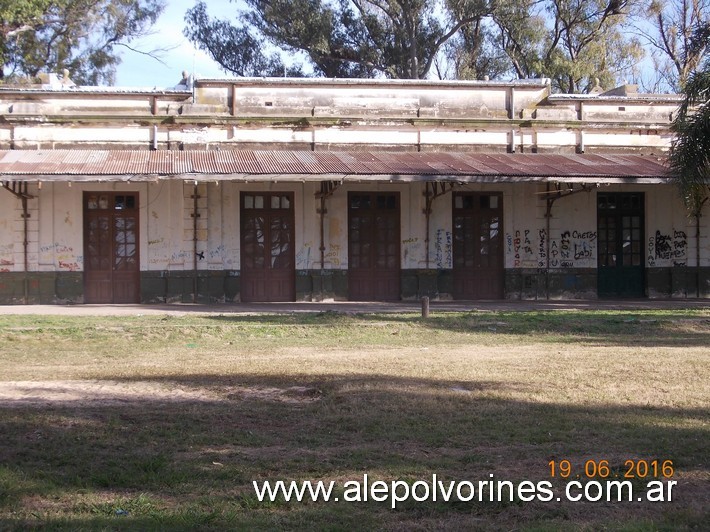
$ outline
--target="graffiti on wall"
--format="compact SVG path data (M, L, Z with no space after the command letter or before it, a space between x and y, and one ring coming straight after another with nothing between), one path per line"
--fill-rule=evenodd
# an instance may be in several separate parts
M330 243L329 247L329 251L325 255L325 262L333 266L340 266L341 262L340 257L340 252L341 248L339 244Z
M223 259L226 249L224 245L220 245L215 248L210 250L207 250L206 253L208 259L212 260L218 257Z
M418 237L411 237L406 239L402 240L402 247L404 267L415 266L417 265L416 258L419 257L422 249L422 243Z
M550 238L545 228L538 229L522 229L506 234L506 251L508 256L512 258L513 267L534 268L543 268L547 266L549 245L549 267L554 268L593 267L596 257L597 231L562 230L558 238Z
M686 233L683 231L678 231L674 230L673 235L673 251L675 255L673 266L687 266L687 252L688 246Z
M675 267L682 267L687 265L687 252L688 248L687 235L684 230L674 230L670 233L664 233L657 229L654 235L649 237L648 244L648 254L647 263L649 267L671 265Z
M539 243L538 254L538 267L546 267L547 249L547 233L546 229L540 229L538 232L538 239Z
M10 272L11 268L10 267L14 266L14 244L0 246L0 272Z
M306 269L310 268L311 260L312 242L306 242L301 249L297 252L295 256L296 264L296 269Z
M40 255L44 255L45 260L54 260L56 266L59 270L70 271L80 271L83 263L83 255L77 255L73 247L59 242L55 242L51 244L40 246L39 250Z
M515 231L513 240L514 262L515 267L536 267L536 260L530 235L532 230L526 229Z
M452 232L441 229L437 229L436 234L434 251L435 253L435 264L438 269L443 269L452 268L453 261L452 260Z
M152 265L160 265L161 268L166 268L168 264L170 251L169 250L169 246L164 237L159 237L157 238L149 239L147 243L148 245L148 263Z
M513 263L514 267L537 267L540 260L539 252L542 246L546 244L533 244L533 235L537 232L539 240L541 234L539 231L535 231L528 229L517 230L512 234L506 233L506 246L508 254L513 256Z

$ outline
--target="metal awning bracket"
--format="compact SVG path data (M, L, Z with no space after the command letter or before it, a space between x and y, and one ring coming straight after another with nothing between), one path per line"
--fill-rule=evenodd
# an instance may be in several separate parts
M335 191L342 185L342 182L334 181L330 180L320 181L320 190L315 193L315 197L319 199L323 199L332 196Z
M426 199L426 203L424 211L424 214L430 214L432 211L432 206L434 199L444 195L449 192L451 192L458 183L454 183L446 181L426 181L424 195Z
M28 193L28 183L21 181L2 181L2 187L9 191L12 194L19 199L32 199L35 197Z

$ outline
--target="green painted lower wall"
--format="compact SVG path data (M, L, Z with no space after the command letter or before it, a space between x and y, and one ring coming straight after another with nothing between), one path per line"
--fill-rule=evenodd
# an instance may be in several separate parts
M83 274L79 272L28 272L27 274L19 272L1 272L0 277L0 304L54 304L83 303Z
M191 303L195 301L194 294L197 293L196 302L205 304L221 302L233 302L238 300L240 290L239 277L239 272L231 270L217 271L198 271L196 275L189 269L184 271L153 271L141 273L141 302L146 303Z
M705 298L710 297L710 268L704 267L675 267L671 268L647 268L646 275L648 297L654 298L666 298L670 297L681 298L692 298L696 297Z
M141 273L141 303L191 303L197 286L197 302L202 304L239 302L241 289L239 272L234 270L193 272L188 271L149 271ZM547 272L542 269L506 269L505 274L505 299L595 299L597 295L597 274L595 269L558 269ZM83 274L79 272L0 272L0 304L83 304ZM710 267L646 268L646 296L650 298L710 298ZM348 270L298 270L296 274L296 301L348 300ZM403 300L415 300L427 295L433 300L448 300L457 298L453 291L453 274L451 270L401 270L401 295Z
M296 277L296 299L299 301L322 301L327 300L344 301L348 299L348 285L347 270L298 270Z
M528 269L519 268L505 270L505 298L510 299L522 299L526 300L535 299L595 299L597 295L597 280L596 269L551 269L547 271L543 269Z
M428 270L424 269L412 270L410 269L401 271L401 287L402 299L406 300L417 299L426 296L433 300L449 300L453 298L453 274L451 270L439 269L441 270Z

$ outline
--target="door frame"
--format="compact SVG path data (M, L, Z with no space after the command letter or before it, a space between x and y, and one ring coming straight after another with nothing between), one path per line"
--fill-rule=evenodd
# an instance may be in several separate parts
M295 203L295 193L291 191L273 191L241 191L239 197L240 220L239 229L240 268L241 300L251 302L275 302L280 301L287 302L296 300L296 256ZM264 272L264 282L268 285L269 272L272 268L253 269L245 268L246 261L245 244L244 246L246 212L263 212L266 217L277 214L281 216L288 211L291 242L290 257L291 267L288 275L289 289L288 298L254 298L248 297L244 300L245 271ZM248 196L263 196L268 205L261 209L247 208L245 202ZM288 197L290 204L289 209L281 208L276 209L270 206L272 197ZM271 227L266 227L269 233L263 238L266 246L267 238L271 233ZM249 274L245 275L248 281Z
M130 190L132 191L84 191L82 195L82 229L83 241L82 245L84 257L83 280L84 302L89 303L106 304L129 303L140 303L141 299L140 228L141 221L140 216L140 191ZM111 270L92 270L98 272L108 272L110 277L111 296L109 301L105 301L101 298L87 302L88 287L92 271L90 267L88 248L89 242L89 220L92 214L97 214L106 213L109 218L110 244L111 248L110 257ZM135 291L135 297L130 301L116 301L116 276L121 276L115 268L116 244L115 237L115 221L118 213L129 212L135 215L135 226L134 230L135 240L135 270L130 270L131 282ZM134 207L127 207L127 199L123 208L116 208L116 197L134 196ZM94 203L90 200L94 196L95 206L91 207Z
M402 220L401 191L366 190L360 191L355 190L347 192L347 214L348 268L348 300L370 300L397 301L401 299L401 228ZM377 294L382 292L375 287L367 291L373 294L373 297L362 297L353 291L353 279L359 277L363 269L369 272L368 278L374 280L375 276L377 253L376 228L373 227L373 238L369 243L371 247L370 259L372 265L368 268L353 268L352 263L353 251L353 242L351 236L351 217L353 212L359 210L352 207L353 198L357 196L370 196L372 203L376 205L378 196L393 196L396 205L392 208L386 207L381 209L374 206L360 212L367 212L373 219L373 225L378 212L392 213L396 211L396 235L395 242L397 246L395 256L396 265L392 268L385 268L381 270L394 273L391 281L397 286L392 291L391 298L389 292L378 299Z
M645 266L645 237L646 215L645 202L646 196L644 192L599 192L597 196L596 204L598 245L597 254L597 291L598 297L617 297L624 298L645 297L647 286L647 274ZM638 264L624 265L624 218L636 217L640 219L639 227L629 227L631 239L629 243L632 247L630 255L633 263L635 252ZM609 228L602 227L601 222L602 217L614 218L614 253L609 254L606 250L611 240L608 235ZM610 207L608 202L602 206L602 198L614 199L614 208ZM637 288L632 291L627 289L630 280ZM603 265L611 259L615 260L613 266ZM634 229L638 229L638 238L634 239L633 235ZM638 251L632 250L635 242ZM612 285L616 288L613 290L606 289ZM638 201L634 208L634 200Z
M504 241L504 193L500 191L459 191L452 192L451 208L452 234L452 261L453 295L454 299L459 299L457 288L467 278L474 278L477 272L495 270L497 278L490 297L469 297L465 295L460 299L503 299L505 294L505 264ZM482 210L481 204L483 197L488 197L489 206L487 210L494 210L498 212L497 245L495 252L496 267L483 268L474 266L469 269L462 267L456 267L457 259L458 241L456 237L456 218L459 213L472 213L470 216L480 223ZM464 202L466 197L473 198L471 208L465 208ZM497 198L498 207L490 207L490 201L492 197ZM457 198L462 198L461 207L457 207ZM467 241L464 245L476 245ZM481 257L480 250L475 257Z

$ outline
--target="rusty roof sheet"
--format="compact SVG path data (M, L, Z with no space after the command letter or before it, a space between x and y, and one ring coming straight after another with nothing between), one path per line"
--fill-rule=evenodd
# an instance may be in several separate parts
M226 150L216 151L162 151L56 150L0 150L0 178L30 181L74 180L87 181L178 179L211 180L227 179L238 180L296 179L305 180L348 179L410 181L446 179L457 181L547 181L612 180L616 182L664 182L669 179L664 159L656 156L609 154L548 154L433 152L383 152L369 151L335 152Z

